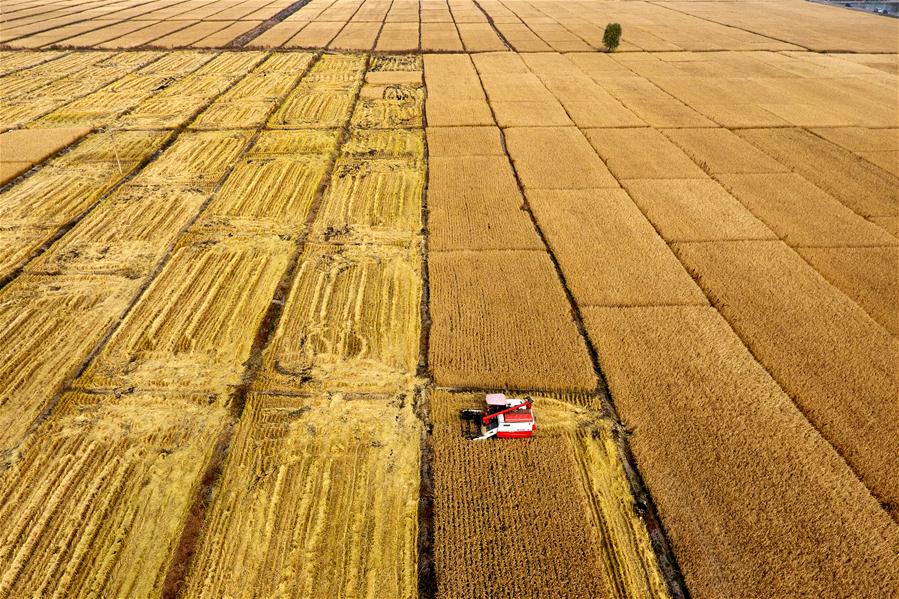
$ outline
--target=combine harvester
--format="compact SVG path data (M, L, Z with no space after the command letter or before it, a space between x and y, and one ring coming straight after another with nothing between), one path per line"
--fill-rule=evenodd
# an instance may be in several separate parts
M503 393L486 394L485 400L487 406L486 410L466 409L461 411L460 415L463 420L475 424L475 431L466 430L466 437L472 440L480 440L494 437L503 439L520 438L528 438L532 436L536 427L535 420L531 409L533 401L530 396L523 398L507 398Z

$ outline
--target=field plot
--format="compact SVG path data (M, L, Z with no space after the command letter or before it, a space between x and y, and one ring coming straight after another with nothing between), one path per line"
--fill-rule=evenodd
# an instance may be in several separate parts
M745 596L790 597L810 595L836 597L889 596L899 589L895 548L899 540L896 526L830 444L826 442L764 369L756 362L722 317L710 307L586 308L585 321L597 348L620 414L633 433L629 440L642 474L657 505L692 596Z
M899 185L899 178L855 156L849 152L802 129L746 129L737 132L741 136L832 195L861 216L894 216L899 214L899 196L895 193Z
M595 387L594 373L581 338L569 313L569 306L548 256L538 251L437 252L430 256L431 310L433 320L430 345L430 363L436 382L443 386L523 389L540 388L557 391L589 391Z
M620 189L594 190L541 190L528 192L529 202L550 246L558 259L575 299L580 306L601 305L706 304L705 297L672 253L624 191Z
M211 190L246 144L248 136L240 133L188 132L178 137L155 161L108 197L50 249L29 266L30 271L52 273L64 272L113 273L134 278L148 275L173 244L177 235L191 220L206 200ZM99 142L96 146L86 143L76 148L72 153L88 158L105 156L118 152L127 158L133 150L125 144L135 133L130 132L117 135L115 148L108 147L109 142L104 135L90 140Z
M666 241L705 241L731 239L773 239L775 234L720 185L711 179L631 179L624 182L624 186L631 198Z
M239 228L243 225L250 229L254 228L272 233L297 234L307 219L318 189L327 172L326 156L312 156L299 160L288 158L248 158L237 165L204 213L200 224L215 226L219 222L226 226Z
M796 248L798 253L832 284L854 300L875 320L881 324L895 336L899 337L899 247L829 248L808 248Z
M94 347L124 309L137 286L134 281L115 277L75 276L65 277L22 276L0 292L0 396L3 400L0 404L0 452L13 449L31 425L60 390L64 382L75 375Z
M428 207L430 230L428 247L431 251L474 249L541 249L542 245L526 213L522 209L524 199L517 186L509 159L505 156L464 156L431 157L429 163Z
M324 394L301 398L251 394L224 468L221 487L210 510L187 582L184 597L257 596L308 597L406 597L416 595L416 550L421 424L413 413L412 394L364 398Z
M645 528L633 508L633 498L609 427L594 408L576 406L547 397L536 397L540 435L526 443L503 441L473 443L463 437L458 416L459 409L478 406L483 399L473 394L454 394L438 391L430 395L433 432L434 536L438 597L482 597L488 594L493 597L589 596L616 597L668 597L667 589L655 561ZM528 576L509 576L510 563Z
M183 395L126 395L122 397L69 393L61 399L52 416L8 459L0 476L0 595L12 597L37 596L51 597L98 596L135 597L159 596L190 505L214 445L227 420L227 412L219 405L212 405L208 396Z
M718 177L722 184L747 208L791 246L853 246L896 245L896 239L879 227L866 220L833 197L798 174L726 175Z
M82 388L185 389L224 392L240 382L258 324L264 314L287 263L292 247L290 242L275 236L244 239L199 238L195 244L187 242L176 250L171 259L79 381Z
M891 424L899 418L895 365L899 355L899 343L855 303L831 285L784 244L774 241L751 241L677 244L674 250L737 333L820 432L838 451L888 509L895 512L899 491L895 478L889 475L892 457L899 449Z
M330 184L324 195L314 228L314 239L335 243L358 242L385 244L407 244L419 234L421 227L421 205L424 182L424 147L422 131L418 129L367 130L354 128L341 149L341 156L335 164Z
M199 111L241 79L249 70L263 59L263 53L249 52L237 54L231 53L217 55L191 72L189 76L182 77L158 90L124 113L114 121L116 126L127 129L158 128L173 128L181 126L192 118ZM187 57L197 56L204 57L201 53L189 53Z
M413 382L419 355L421 278L420 249L415 243L411 248L361 245L308 245L301 259L294 285L285 304L283 317L263 358L263 367L255 388L275 391L295 391L303 389L344 389L348 391L386 391L407 387Z

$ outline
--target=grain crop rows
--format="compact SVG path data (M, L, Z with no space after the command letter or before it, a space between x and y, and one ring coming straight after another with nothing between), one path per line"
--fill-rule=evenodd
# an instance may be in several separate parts
M423 597L885 597L899 594L899 490L895 470L899 348L899 76L893 20L798 0L744 2L495 0L88 0L7 0L0 24L0 597ZM468 441L458 410L482 407L485 391L533 395L538 433L528 440ZM603 26L613 20L626 32L616 52L602 52Z
M36 511L7 513L9 536L0 566L4 593L79 595L92 588L103 594L148 596L183 584L189 595L216 596L245 589L246 577L219 577L226 569L205 570L205 561L255 560L260 586L275 560L284 579L268 583L296 597L316 594L378 596L388 582L374 573L392 571L392 593L402 597L416 588L420 423L415 413L420 330L421 265L420 212L424 167L422 68L418 60L344 55L224 53L213 56L184 52L160 58L154 71L126 77L93 95L101 100L89 116L68 104L30 125L38 132L51 123L95 127L97 115L114 129L95 132L4 190L6 285L0 292L3 323L3 451L9 460L1 488ZM205 492L204 472L220 455L218 447L229 448L215 502L200 514L194 571L179 566L185 523L197 518L194 498ZM225 539L265 535L304 522L310 526L303 537L278 536L246 557L244 541L220 552ZM137 427L129 446L116 435L142 412L159 407L159 431ZM245 473L257 480L259 468L274 468L273 488L247 496ZM80 465L57 487L32 485L35 474L69 467ZM260 456L253 439L268 437L271 425L282 431L283 442ZM161 444L167 464L183 459L178 479L154 461L153 444ZM269 334L259 329L281 292L283 309ZM161 500L169 504L165 528L153 526ZM42 542L70 546L52 562ZM160 472L158 482L134 487L148 469ZM238 388L250 380L259 392L246 396ZM70 446L48 445L63 430ZM334 560L342 560L347 576L335 577ZM260 509L259 531L246 516ZM200 421L206 436L178 437L196 430ZM84 518L89 527L72 527L73 518ZM45 515L38 511L48 500L54 509ZM109 442L91 441L99 429ZM120 512L108 522L93 519ZM319 442L306 439L317 428ZM103 571L90 566L106 559Z

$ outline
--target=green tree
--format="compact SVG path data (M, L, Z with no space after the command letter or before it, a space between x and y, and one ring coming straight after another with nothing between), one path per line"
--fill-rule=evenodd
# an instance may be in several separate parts
M603 37L603 43L609 52L613 51L619 46L621 35L621 26L617 23L609 23L605 29Z

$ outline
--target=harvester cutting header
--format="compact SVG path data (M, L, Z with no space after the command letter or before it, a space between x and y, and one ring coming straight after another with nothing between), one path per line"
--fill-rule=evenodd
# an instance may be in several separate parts
M532 409L533 399L529 396L522 398L507 398L504 393L485 394L486 410L466 409L461 411L460 415L463 420L474 423L476 427L474 431L469 431L466 436L472 440L488 439L493 437L505 439L514 438L528 438L533 435L536 425Z

